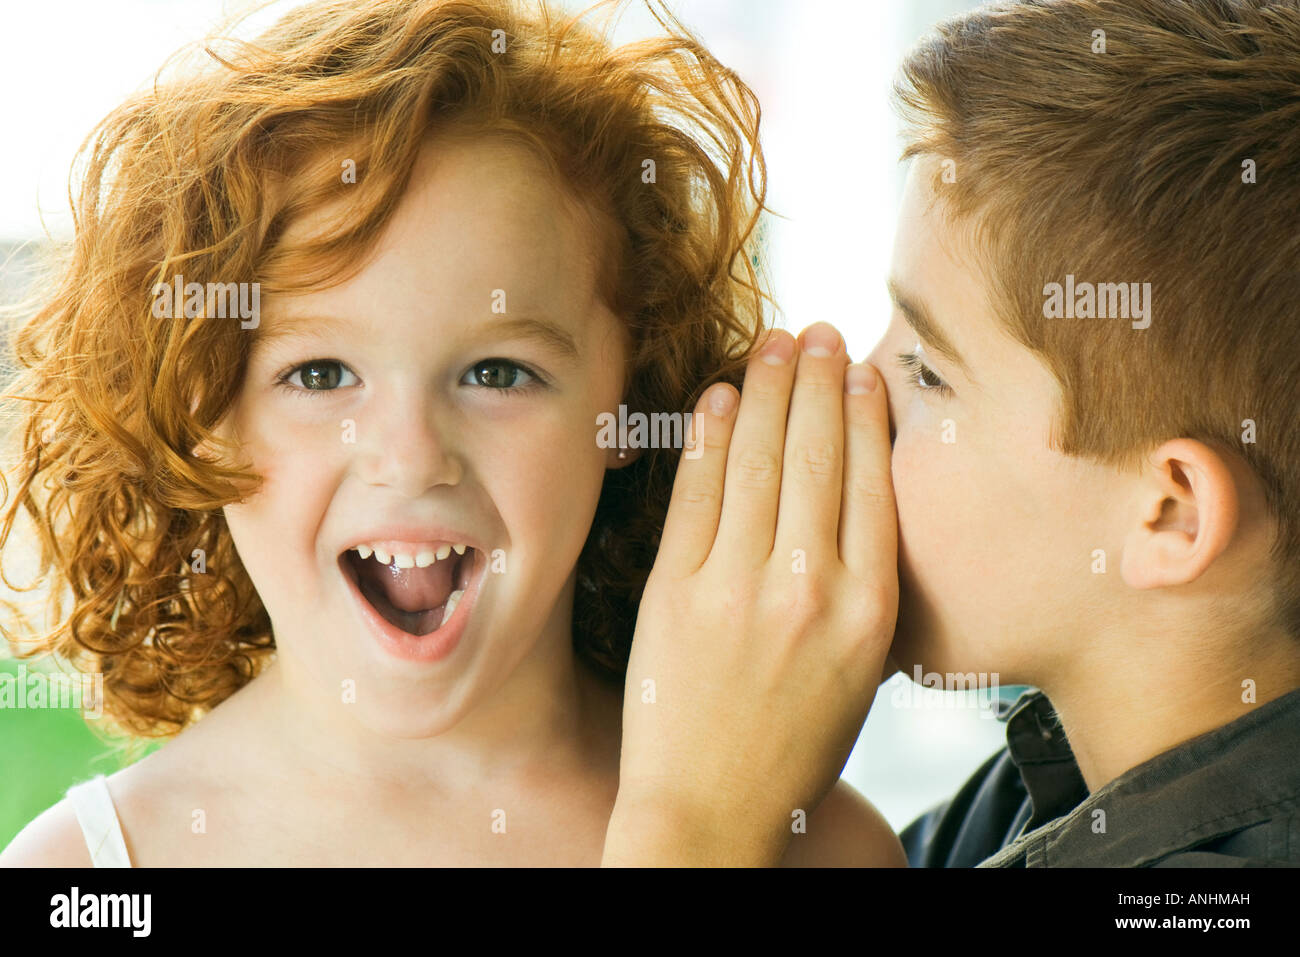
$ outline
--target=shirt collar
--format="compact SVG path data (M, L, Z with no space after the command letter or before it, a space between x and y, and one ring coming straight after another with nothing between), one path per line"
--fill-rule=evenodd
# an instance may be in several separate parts
M1300 764L1288 744L1300 739L1300 689L1253 708L1243 716L1151 758L1089 795L1048 698L1037 688L1024 693L999 716L1007 722L1008 750L1020 771L1033 806L1033 815L1019 837L982 866L1004 866L1028 855L1039 863L1070 866L1131 866L1145 864L1268 818L1268 808L1294 799L1300 792Z
M1032 689L1021 694L998 718L1006 722L1008 747L1011 756L1018 768L1032 804L1032 814L1024 828L1025 833L1070 811L1088 796L1088 790L1079 770L1071 748L1050 701L1041 690Z

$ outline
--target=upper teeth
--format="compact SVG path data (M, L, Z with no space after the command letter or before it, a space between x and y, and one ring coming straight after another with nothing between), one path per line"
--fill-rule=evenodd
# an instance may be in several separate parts
M458 544L443 544L436 549L425 549L414 554L399 552L390 553L381 547L362 544L354 547L362 559L368 558L373 554L380 563L386 565L395 564L397 568L426 567L437 561L447 559L454 549L456 555L463 555L468 545Z

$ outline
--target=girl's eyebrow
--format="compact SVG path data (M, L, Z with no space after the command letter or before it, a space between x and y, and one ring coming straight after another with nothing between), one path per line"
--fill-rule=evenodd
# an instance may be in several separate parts
M548 318L533 316L496 317L476 331L476 338L496 338L500 337L536 340L565 358L575 360L580 357L580 350L572 333L562 325ZM308 314L304 315L280 315L269 318L257 331L258 342L266 344L347 330L354 324L341 316Z
M563 326L549 319L541 317L522 316L496 319L482 330L484 335L536 340L569 359L578 359L581 353L572 334Z
M318 334L344 331L352 325L349 321L339 316L309 314L299 315L273 313L257 328L256 341L260 343L268 343L307 337Z

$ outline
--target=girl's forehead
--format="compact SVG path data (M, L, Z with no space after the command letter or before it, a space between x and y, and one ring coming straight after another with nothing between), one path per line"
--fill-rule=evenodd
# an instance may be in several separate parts
M597 268L608 266L618 230L611 217L595 204L578 198L534 147L507 137L459 132L444 136L431 136L423 146L385 224L365 256L367 270L378 264L405 273L412 284L435 280L443 287L492 281L492 287L523 293L527 288L574 287L580 290L594 283ZM347 236L357 226L376 197L364 189L365 168L358 168L356 184L341 180L332 188L335 195L296 216L286 227L281 241L289 247L304 247Z

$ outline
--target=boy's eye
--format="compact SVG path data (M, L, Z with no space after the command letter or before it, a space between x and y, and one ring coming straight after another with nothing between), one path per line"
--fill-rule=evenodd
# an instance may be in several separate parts
M314 394L332 391L342 384L351 385L355 382L340 382L346 374L355 380L356 376L339 361L330 359L313 359L289 370L279 378L278 383L289 388L302 392ZM292 381L295 377L299 378L300 386Z
M461 380L462 384L475 385L494 390L508 392L527 389L532 385L540 383L540 377L525 367L506 359L498 358L491 358L477 363L467 371L465 378Z
M897 357L902 367L907 374L908 381L921 391L932 391L939 395L946 397L952 395L952 390L936 373L923 363L917 351L907 353L900 353Z

